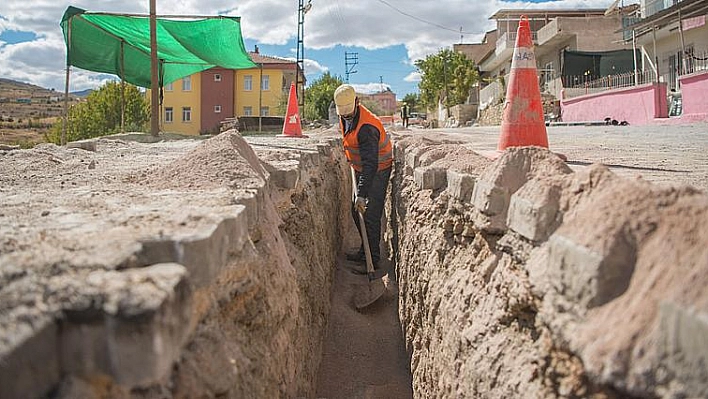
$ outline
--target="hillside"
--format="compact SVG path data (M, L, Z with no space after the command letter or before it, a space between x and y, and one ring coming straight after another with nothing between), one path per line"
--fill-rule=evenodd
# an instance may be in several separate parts
M20 82L0 77L0 144L16 144L27 146L44 141L44 134L58 118L62 116L64 107L63 101L64 97L63 93L27 83ZM70 95L70 101L79 101L76 96Z

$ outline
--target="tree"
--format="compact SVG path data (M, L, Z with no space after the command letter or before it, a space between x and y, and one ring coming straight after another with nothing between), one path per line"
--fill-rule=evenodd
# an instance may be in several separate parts
M90 93L86 100L72 106L69 110L69 121L66 138L68 142L119 133L121 125L121 84L117 82L109 82L97 90ZM148 101L136 86L125 84L125 130L130 131L146 131L150 116L150 106ZM60 118L54 125L46 137L48 142L60 143L63 126L63 122Z
M416 93L408 93L403 97L402 102L405 102L409 107L409 112L419 112L418 107L420 100L420 95Z
M343 83L341 79L327 72L319 78L313 81L305 90L305 106L304 115L306 119L314 120L315 119L329 119L329 107L333 99L335 89Z
M446 49L442 49L437 54L429 55L425 59L416 61L415 64L422 76L419 86L421 103L426 107L435 109L441 98L445 99L444 106L453 106L465 102L474 83L480 79L475 63L467 58L461 53Z

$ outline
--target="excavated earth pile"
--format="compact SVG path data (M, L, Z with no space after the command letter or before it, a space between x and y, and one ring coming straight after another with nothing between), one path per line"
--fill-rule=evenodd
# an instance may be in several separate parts
M708 208L708 196L692 188L660 186L617 177L604 166L594 165L574 173L554 154L542 148L511 148L493 163L467 149L463 143L438 141L407 135L396 139L389 241L396 260L400 290L400 316L411 363L415 397L555 398L708 397Z
M337 139L321 136L312 140L252 139L250 145L238 133L228 132L205 141L181 141L147 144L105 139L80 144L84 149L42 145L32 149L0 153L0 398L53 396L58 397L312 397L327 321L335 259L342 243L341 222L349 215L339 199L348 197L347 175Z
M145 144L107 138L65 146L41 145L31 150L0 151L0 398L197 397L315 397L318 374L326 331L343 343L352 332L383 320L375 311L346 315L362 323L351 329L328 320L344 304L343 292L331 292L335 270L341 275L343 232L351 231L349 174L335 130L304 139L247 138L231 131L203 141L187 140ZM388 278L399 284L382 299L381 306L397 302L415 397L524 398L708 398L708 195L687 186L665 186L621 178L600 164L573 171L554 154L542 148L512 148L492 162L461 142L394 133L395 167L391 182L385 236L396 267ZM342 345L343 360L327 358L340 374L362 369L387 374L370 362L381 353L348 353ZM377 375L375 381L357 381L342 392L390 392L389 375ZM409 375L397 375L398 397L410 396ZM375 336L378 345L399 339ZM330 294L339 296L333 308Z

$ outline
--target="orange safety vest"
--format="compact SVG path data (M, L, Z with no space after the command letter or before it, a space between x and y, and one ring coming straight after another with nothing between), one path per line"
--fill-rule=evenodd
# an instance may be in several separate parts
M358 122L355 128L349 134L345 134L345 125L340 117L340 126L343 136L343 141L345 156L354 169L358 172L362 172L362 164L359 152L358 134L361 127L367 124L371 125L378 129L380 133L379 137L378 168L378 172L391 167L393 160L392 143L389 135L384 128L382 123L379 118L362 105L359 105L359 111Z

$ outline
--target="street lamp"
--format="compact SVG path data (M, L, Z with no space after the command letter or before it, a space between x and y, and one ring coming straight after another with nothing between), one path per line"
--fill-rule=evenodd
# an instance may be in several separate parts
M304 113L304 39L304 16L312 7L312 0L308 0L307 4L304 4L304 0L299 0L298 13L298 23L297 46L297 56L296 81L296 91L298 99L299 108L301 115ZM303 82L300 81L300 70L303 74Z

